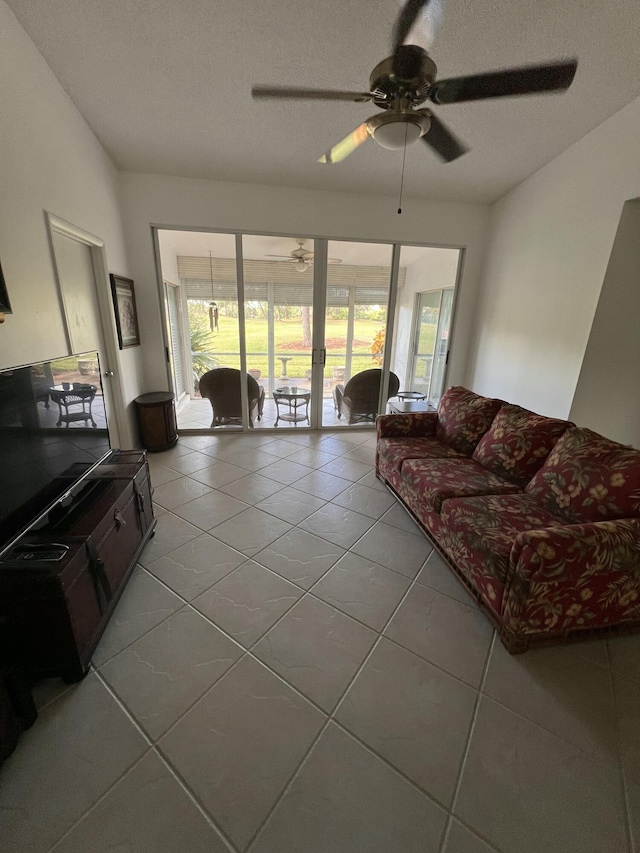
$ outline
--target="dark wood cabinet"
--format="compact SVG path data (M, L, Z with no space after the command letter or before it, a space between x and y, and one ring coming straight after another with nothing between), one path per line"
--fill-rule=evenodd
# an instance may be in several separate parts
M19 661L31 675L42 677L59 675L70 681L81 679L86 672L93 653L142 550L155 528L148 465L144 452L115 452L107 463L98 466L86 479L81 492L64 512L51 514L49 523L37 533L24 536L18 548L33 547L34 559L18 559L16 548L0 562L0 620L11 627L14 649ZM40 560L37 548L56 545L66 548L65 557L56 561Z
M143 447L152 452L165 450L175 445L178 440L175 404L175 395L171 392L155 392L138 396L135 401L137 409Z

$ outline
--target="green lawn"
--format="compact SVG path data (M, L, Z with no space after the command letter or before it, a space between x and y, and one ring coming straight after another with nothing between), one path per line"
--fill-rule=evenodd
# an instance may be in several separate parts
M432 324L422 323L420 328L419 343L419 352L425 354L433 352L435 336L437 329L437 324Z
M284 356L291 355L292 359L287 366L287 373L292 378L304 378L306 371L311 369L311 347L302 347L302 325L300 317L292 319L276 321L274 330L275 344L275 354ZM381 321L355 319L354 325L354 337L352 365L352 374L379 364L379 359L374 363L371 348L375 334L385 326ZM246 319L247 369L260 369L264 378L268 375L267 340L267 323L265 319ZM237 319L221 316L219 320L219 332L214 334L215 346L212 352L219 360L219 366L239 367L239 336ZM346 320L328 319L326 323L327 361L325 377L332 378L332 367L344 365L345 360L347 324ZM276 374L280 376L281 362L276 358L275 364ZM235 355L224 355L224 353L235 353Z
M311 368L311 347L303 347L303 334L301 317L290 319L277 320L274 325L275 355L290 356L291 360L287 364L287 374L292 379L304 379L306 374ZM380 355L374 356L371 349L376 334L385 327L382 320L355 319L352 354L351 375L372 367L381 366ZM221 315L219 319L219 330L211 335L214 342L211 353L217 360L217 366L240 367L238 319ZM269 375L268 356L268 327L266 319L247 318L245 323L247 352L247 369L260 371L263 379ZM325 330L327 359L324 375L329 380L333 375L333 368L345 366L347 323L346 319L327 318ZM423 323L420 332L420 351L424 353L433 352L436 325ZM276 357L274 366L276 378L280 376L282 368L280 360Z

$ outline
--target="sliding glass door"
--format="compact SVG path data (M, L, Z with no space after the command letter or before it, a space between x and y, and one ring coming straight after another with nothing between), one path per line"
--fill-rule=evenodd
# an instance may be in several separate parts
M173 390L176 396L176 401L180 402L188 392L188 377L190 372L188 364L185 360L185 351L183 335L183 321L180 301L181 297L180 287L165 281L165 301L167 328L167 337L169 344L169 351Z
M343 428L373 424L378 413L384 349L387 338L387 318L391 281L392 245L358 242L329 241L328 248L324 321L324 346L326 357L323 381L322 425Z
M190 396L185 405L178 405L178 429L203 429L223 426L227 429L243 430L242 403L238 387L228 391L229 378L234 376L228 372L212 375L212 371L222 368L240 369L240 305L238 291L236 260L236 238L234 234L207 234L198 236L200 240L191 250L187 241L185 250L175 258L176 267L186 299L185 337L189 340L190 363L185 370ZM159 240L162 251L164 232L160 232ZM194 236L186 231L183 240ZM206 387L200 386L204 376ZM168 232L172 236L181 232Z
M416 246L402 246L400 250L400 266L395 317L394 336L391 348L391 369L399 377L401 404L394 407L399 411L418 411L429 406L437 406L447 381L448 356L451 343L452 317L455 289L460 263L461 254L459 250Z
M453 287L448 289L431 291L417 294L415 335L411 368L410 387L424 395L436 407L443 392L443 385L449 350L449 339L453 301Z
M453 294L459 259L459 250L290 236L224 234L159 230L158 239L163 275L180 283L178 287L165 286L166 340L171 380L178 398L179 430L270 429L285 431L318 428L345 430L373 427L377 415L409 394L437 403L444 387L452 318Z
M247 371L260 387L262 409L259 426L293 429L310 427L311 419L313 265L313 240L303 240L297 237L276 237L265 235L250 235L242 237L244 293L244 312Z

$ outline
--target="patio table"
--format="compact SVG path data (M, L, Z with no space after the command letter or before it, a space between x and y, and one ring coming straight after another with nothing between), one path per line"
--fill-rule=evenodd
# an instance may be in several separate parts
M276 404L277 414L275 425L281 420L292 423L296 426L300 422L306 421L309 425L309 405L311 394L309 390L292 386L285 386L275 390L273 394L273 398ZM285 411L281 413L281 406L286 407Z

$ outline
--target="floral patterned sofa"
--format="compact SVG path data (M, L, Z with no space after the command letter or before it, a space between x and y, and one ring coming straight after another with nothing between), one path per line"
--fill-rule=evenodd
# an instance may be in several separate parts
M483 397L458 386L445 392L437 412L377 417L376 472L417 520L459 578L473 594L499 630L503 643L513 653L526 650L530 645L572 639L640 627L640 451L621 445L567 421L544 417L500 400Z

